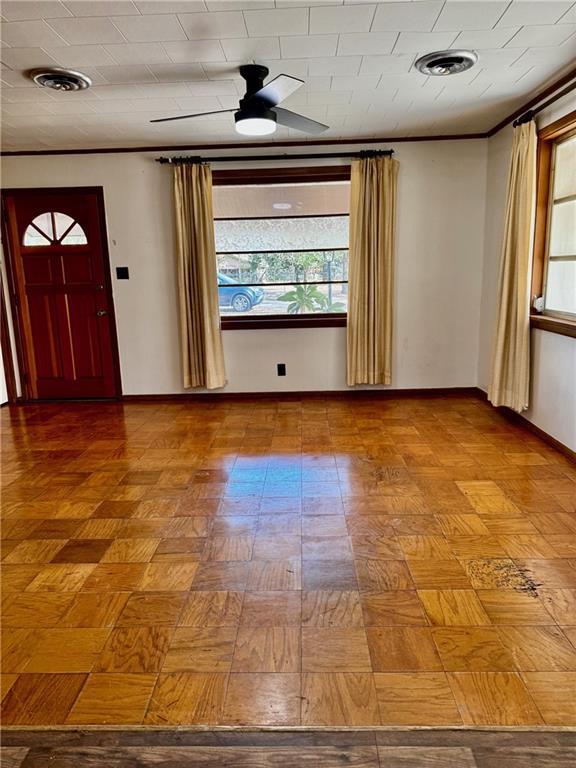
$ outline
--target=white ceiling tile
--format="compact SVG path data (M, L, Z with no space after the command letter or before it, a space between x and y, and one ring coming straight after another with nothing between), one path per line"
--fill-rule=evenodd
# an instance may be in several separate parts
M375 75L368 75L352 77L332 77L332 91L362 91L376 88L380 79L380 74Z
M349 57L337 57L314 59L310 59L309 64L309 73L312 75L326 75L343 76L358 75L362 58L358 56L351 56Z
M349 104L351 99L351 91L338 91L334 92L324 92L316 93L312 92L307 94L307 104L309 107L333 105L334 104Z
M177 106L182 111L190 113L217 110L223 109L220 102L216 97L199 97L195 98L190 96L182 99L176 99Z
M146 66L140 65L128 65L122 66L117 66L98 67L97 69L107 83L116 84L133 84L150 82L154 82L155 78L151 71Z
M57 61L60 66L74 68L80 68L86 66L112 65L117 63L101 45L73 45L46 49L49 54Z
M553 24L560 19L573 4L573 0L514 0L507 9L498 22L496 26L513 26L532 25Z
M19 90L30 89L34 88L34 91L40 92L40 89L36 87L30 78L22 72L18 72L5 69L0 74L0 78L2 81L2 96L4 97L10 91L4 86L13 86Z
M71 44L84 44L117 43L124 42L125 38L116 26L107 18L71 18L67 19L55 19L50 21L50 26L67 42ZM56 45L59 43L48 43L48 45Z
M31 115L50 114L46 103L2 103L2 110L3 114L16 116Z
M206 0L206 6L209 11L245 10L252 10L273 9L275 6L274 0Z
M455 32L401 32L393 49L394 53L426 53L449 48L455 38Z
M139 15L139 11L131 0L64 0L64 4L73 15L78 17L117 16L132 14Z
M157 63L169 62L170 59L163 46L159 43L134 43L130 44L107 45L105 48L112 58L114 63L125 65Z
M540 71L545 71L553 70L566 63L569 59L572 52L572 42L568 40L568 43L561 46L543 47L528 49L523 52L515 51L519 56L516 61L518 65L538 67ZM566 48L568 46L570 50L567 55Z
M191 95L186 83L161 83L155 82L153 83L140 84L134 87L136 94L134 97L141 98L186 98ZM105 94L102 98L106 98Z
M101 113L125 113L136 112L161 111L166 110L167 114L178 112L177 106L175 101L171 99L133 99L121 100L94 101L94 105L96 110Z
M567 23L576 23L576 2L574 2L574 5L556 22L562 24Z
M42 49L33 47L35 48L7 48L2 50L2 60L4 64L13 69L17 69L24 70L38 67L49 66L53 66L58 63L57 59Z
M226 80L236 79L241 80L238 68L244 62L239 62L225 61L227 62L204 63L202 66L203 71L208 79L213 79L217 80L221 79Z
M478 55L478 62L477 67L484 69L499 71L504 67L511 65L517 60L521 53L518 49L505 48L499 49L479 49L475 50Z
M416 2L385 2L378 5L372 26L371 31L431 31L443 5L443 0L420 0Z
M225 56L220 43L216 40L197 40L195 41L185 41L181 42L165 43L164 47L171 61L175 63L194 62L210 62L225 61Z
M207 9L203 0L180 0L180 2L171 0L134 0L135 5L143 15L154 14L173 14L188 13L206 11Z
M96 97L103 100L118 99L139 98L143 96L142 89L148 87L145 85L133 85L129 84L117 85L108 85L93 86L89 91ZM152 85L160 86L160 83L150 84ZM157 97L163 94L152 94Z
M332 80L331 76L317 76L313 77L309 76L305 76L306 80L304 84L300 90L305 91L311 91L328 90L331 88Z
M409 71L414 60L414 55L402 55L364 56L360 70L360 75L366 75L388 73L404 73Z
M237 60L245 60L247 63L253 60L258 61L264 58L280 58L280 45L278 37L266 37L260 38L252 37L250 38L226 39L221 41L224 52L227 59L232 61Z
M1 7L1 13L4 19L8 21L17 21L47 18L65 17L71 15L61 2L49 0L3 0Z
M449 0L444 5L434 27L434 31L484 30L489 30L495 25L509 4L511 0L464 0Z
M185 40L186 35L176 15L161 15L116 17L113 19L114 23L121 31L129 42L159 42Z
M54 92L49 89L43 89L23 87L11 87L13 88L4 87L2 90L2 101L11 102L48 101L53 100L53 94ZM1 77L4 78L4 72Z
M309 59L303 59L299 60L295 59L286 60L282 59L278 60L268 59L262 63L270 69L269 73L268 80L280 74L287 74L307 81L309 73ZM242 80L242 86L244 85Z
M165 83L172 83L187 82L190 80L206 80L206 76L202 67L200 64L150 64L148 67L156 79Z
M281 37L280 42L282 58L308 58L327 57L335 55L338 41L338 35L322 35L300 36Z
M219 80L217 81L199 81L186 83L186 87L190 96L214 96L221 97L237 95L237 90L234 81L230 80Z
M499 48L504 46L514 35L519 29L510 27L476 31L464 31L459 34L453 44L454 48L476 49L481 48Z
M0 24L0 37L3 43L15 47L35 47L56 46L65 44L66 40L59 35L42 20L32 21L10 22Z
M284 9L253 11L245 11L244 15L249 36L258 37L273 35L307 35L309 30L309 12L307 8L288 8Z
M247 33L242 12L213 12L206 13L180 14L178 18L189 40L247 37Z
M369 32L375 11L375 5L356 5L358 6L322 7L311 7L310 12L310 25L309 30L312 35L316 34Z
M576 24L562 24L560 25L551 25L525 26L508 42L506 47L513 48L523 48L559 45L563 43L576 32ZM576 46L575 51L576 56Z
M377 55L386 54L391 52L398 36L397 32L373 32L369 33L340 34L337 51L337 55Z
M93 114L97 112L93 105L93 102L80 100L78 101L70 99L69 101L56 101L46 105L49 113L58 115L71 114L75 115L84 114Z

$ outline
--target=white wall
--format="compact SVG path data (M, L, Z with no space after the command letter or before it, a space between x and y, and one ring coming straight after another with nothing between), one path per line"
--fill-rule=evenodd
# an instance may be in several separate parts
M477 379L478 350L486 188L486 142L482 140L400 143L395 148L401 165L399 183L393 388L475 386ZM109 155L3 157L3 184L7 187L104 186L111 266L126 265L130 267L130 281L113 281L124 394L160 394L181 392L172 223L171 170L158 164L151 154L117 154ZM223 334L230 391L342 390L345 386L345 328L263 331L228 331ZM276 377L276 363L287 363L287 377Z
M529 410L523 415L534 424L572 449L576 451L576 339L540 330L532 330L531 403ZM508 126L488 140L487 175L487 198L485 228L485 238L478 368L478 386L487 391L490 371L490 359L496 314L497 295L509 158L512 141L512 127ZM570 93L538 116L538 128L544 127L576 108L576 98Z

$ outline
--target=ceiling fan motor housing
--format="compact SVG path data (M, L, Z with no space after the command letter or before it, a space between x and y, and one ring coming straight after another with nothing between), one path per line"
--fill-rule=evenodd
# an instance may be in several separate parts
M246 82L246 93L244 97L240 102L241 106L244 100L249 98L263 88L265 80L269 73L269 69L265 66L255 64L241 65L239 69L240 74Z

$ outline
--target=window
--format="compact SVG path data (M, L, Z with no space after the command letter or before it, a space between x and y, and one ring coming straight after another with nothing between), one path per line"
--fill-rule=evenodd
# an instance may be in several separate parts
M546 311L576 318L576 135L562 141L557 142L553 148L550 199L549 226L544 294L544 307Z
M576 111L539 131L538 156L538 181L534 246L534 258L532 282L532 294L535 299L541 297L538 308L541 314L532 314L532 326L572 336L576 336Z
M214 194L215 235L218 270L219 302L223 328L300 324L345 324L347 301L349 200L349 169L340 169L340 178L307 180L312 174L279 176L281 170L276 171L276 178L268 180L256 179L228 184L215 181Z
M29 247L48 246L56 244L63 245L87 245L87 240L84 230L75 220L66 214L59 212L45 212L35 217L25 230L23 241L23 245Z

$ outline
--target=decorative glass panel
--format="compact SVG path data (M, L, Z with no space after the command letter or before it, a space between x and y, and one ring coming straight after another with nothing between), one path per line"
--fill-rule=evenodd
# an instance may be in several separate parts
M61 245L83 245L87 244L87 240L85 234L83 230L78 223L74 223L72 227L69 231L61 241Z
M56 211L53 215L54 216L55 230L56 239L60 240L65 233L74 225L74 219L67 215Z
M51 244L51 240L46 236L36 229L30 224L26 229L23 242L24 246L46 246Z
M83 229L75 220L68 215L60 212L45 212L36 217L25 230L23 241L24 246L45 246L57 244L66 245L87 245L87 239Z

